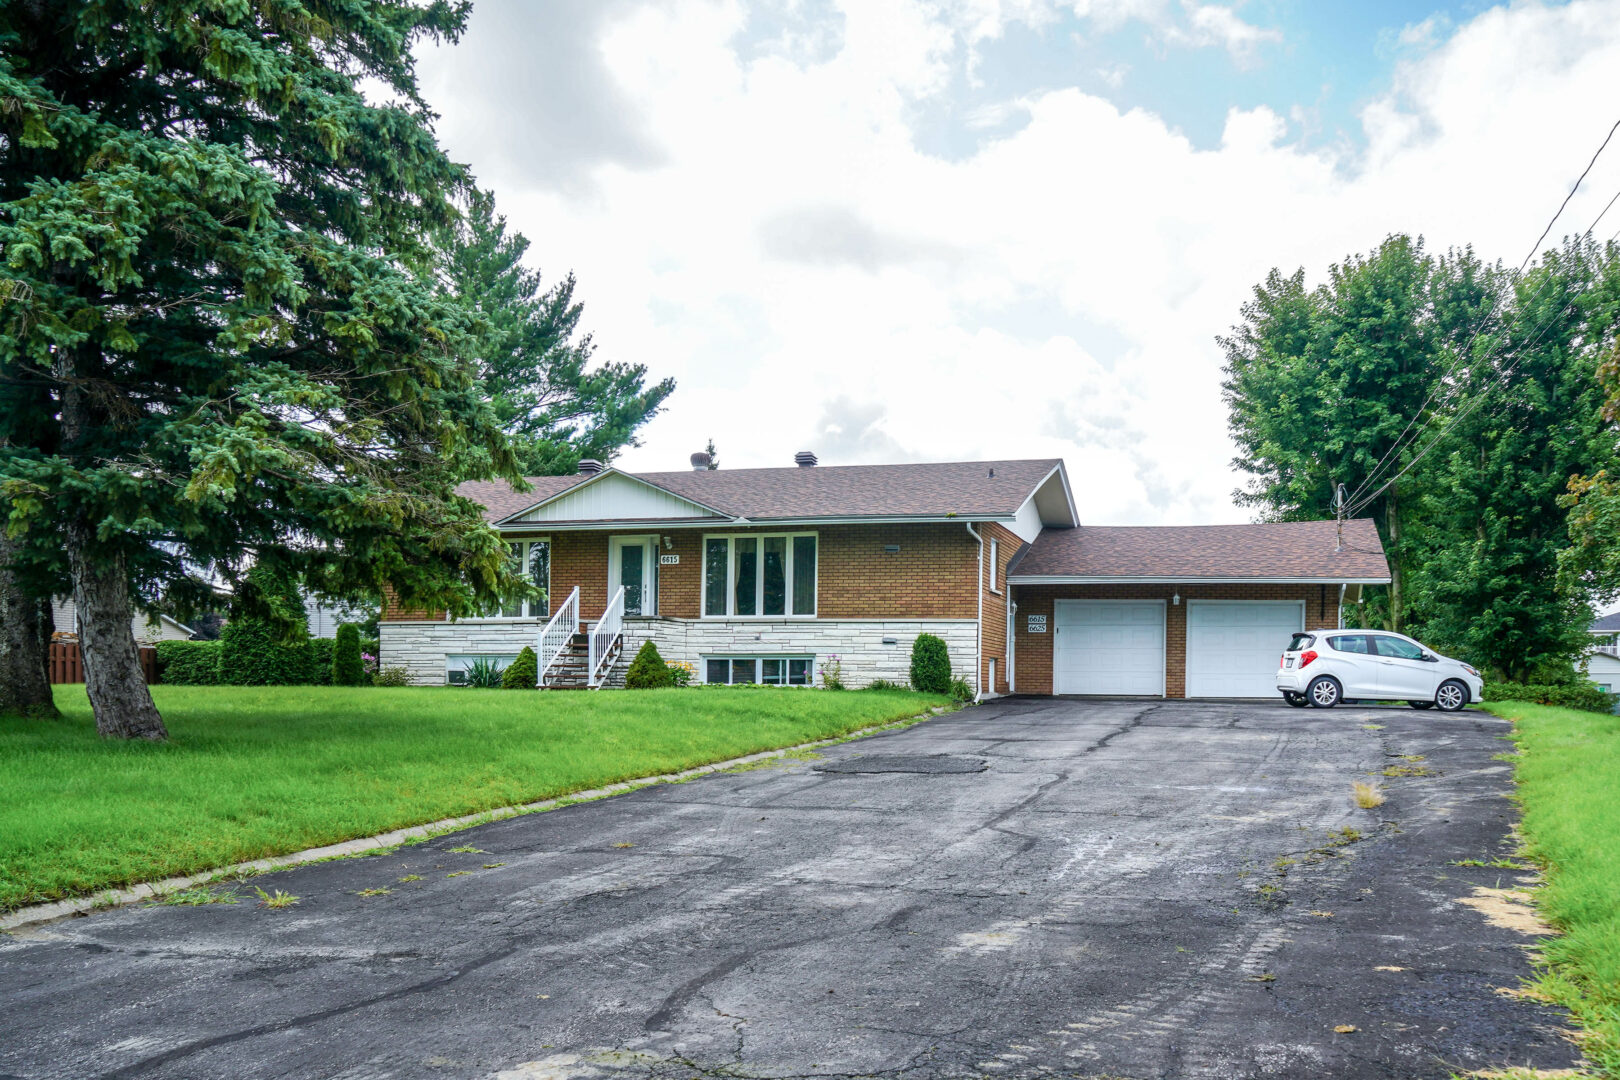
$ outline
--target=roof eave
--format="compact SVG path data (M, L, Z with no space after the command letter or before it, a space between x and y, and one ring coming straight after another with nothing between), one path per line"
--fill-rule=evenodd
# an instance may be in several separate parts
M1391 577L1366 577L1337 575L1323 576L1218 576L1178 575L1174 576L1106 575L1016 574L1006 577L1009 584L1343 584L1382 585L1390 583Z

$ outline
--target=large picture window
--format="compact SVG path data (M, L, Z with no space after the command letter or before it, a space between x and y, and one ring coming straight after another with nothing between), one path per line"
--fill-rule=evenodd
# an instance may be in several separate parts
M812 617L816 614L817 536L813 534L754 534L704 537L703 614L707 617Z
M549 540L515 541L509 545L509 557L514 572L524 577L539 590L538 594L528 597L513 597L502 605L498 615L503 618L549 618L550 569Z

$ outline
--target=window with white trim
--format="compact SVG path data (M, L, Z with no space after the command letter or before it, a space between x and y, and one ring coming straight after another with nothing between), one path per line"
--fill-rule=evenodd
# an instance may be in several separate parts
M449 686L467 685L469 672L475 663L480 660L493 662L496 667L502 671L516 661L516 654L460 654L446 656L446 681Z
M703 656L704 684L723 685L761 684L768 685L808 686L813 684L813 656Z
M998 569L998 555L999 541L992 538L989 543L989 589L993 592L999 592L997 575Z
M704 536L703 597L702 610L704 617L813 617L816 613L817 535L813 533L754 534Z
M499 618L548 618L551 613L549 604L550 584L550 539L537 539L509 543L509 558L513 571L533 584L540 592L528 597L514 597L503 603L498 613Z

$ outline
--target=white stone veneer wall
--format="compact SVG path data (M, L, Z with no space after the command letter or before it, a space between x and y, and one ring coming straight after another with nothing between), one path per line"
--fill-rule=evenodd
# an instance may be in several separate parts
M625 656L630 658L646 639L653 639L665 661L691 663L701 682L705 655L814 654L818 668L833 654L839 655L845 685L855 689L879 678L907 684L912 644L920 633L931 633L945 640L954 675L975 688L976 622L969 620L698 620L653 618L625 620ZM380 622L380 662L385 666L406 666L415 685L443 685L446 678L447 655L516 654L524 645L533 645L544 622L536 620L517 620L509 622ZM894 638L895 644L884 644L883 638Z

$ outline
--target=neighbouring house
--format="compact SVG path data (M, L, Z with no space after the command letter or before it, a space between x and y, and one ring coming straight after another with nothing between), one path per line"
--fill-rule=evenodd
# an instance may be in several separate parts
M335 638L339 626L344 623L360 623L368 619L369 613L364 607L340 603L324 602L310 594L304 594L303 598L306 612L309 635L315 638Z
M179 640L189 640L193 635L193 630L166 614L153 617L137 612L132 621L132 629L137 642L144 644L154 644L160 641ZM71 597L57 597L52 600L53 617L55 634L59 638L78 638L79 628L75 606Z
M1592 648L1586 659L1585 668L1586 677L1605 692L1620 692L1620 611L1598 619L1591 624L1590 631L1593 641Z
M525 645L535 646L547 686L615 684L641 642L653 639L666 660L692 664L698 682L810 685L832 664L851 688L879 679L907 682L912 643L923 632L944 639L954 671L982 697L1009 693L1168 697L1270 697L1278 657L1295 631L1337 626L1342 603L1390 577L1377 533L1369 520L1324 522L1181 527L1083 526L1064 464L1058 459L829 467L802 451L791 468L711 470L700 453L689 471L632 474L586 461L578 475L534 478L525 493L502 482L469 482L460 491L485 507L487 519L510 540L513 560L546 595L510 604L484 618L448 620L443 612L384 607L380 629L382 664L406 666L415 684L459 683L479 657L506 663Z

